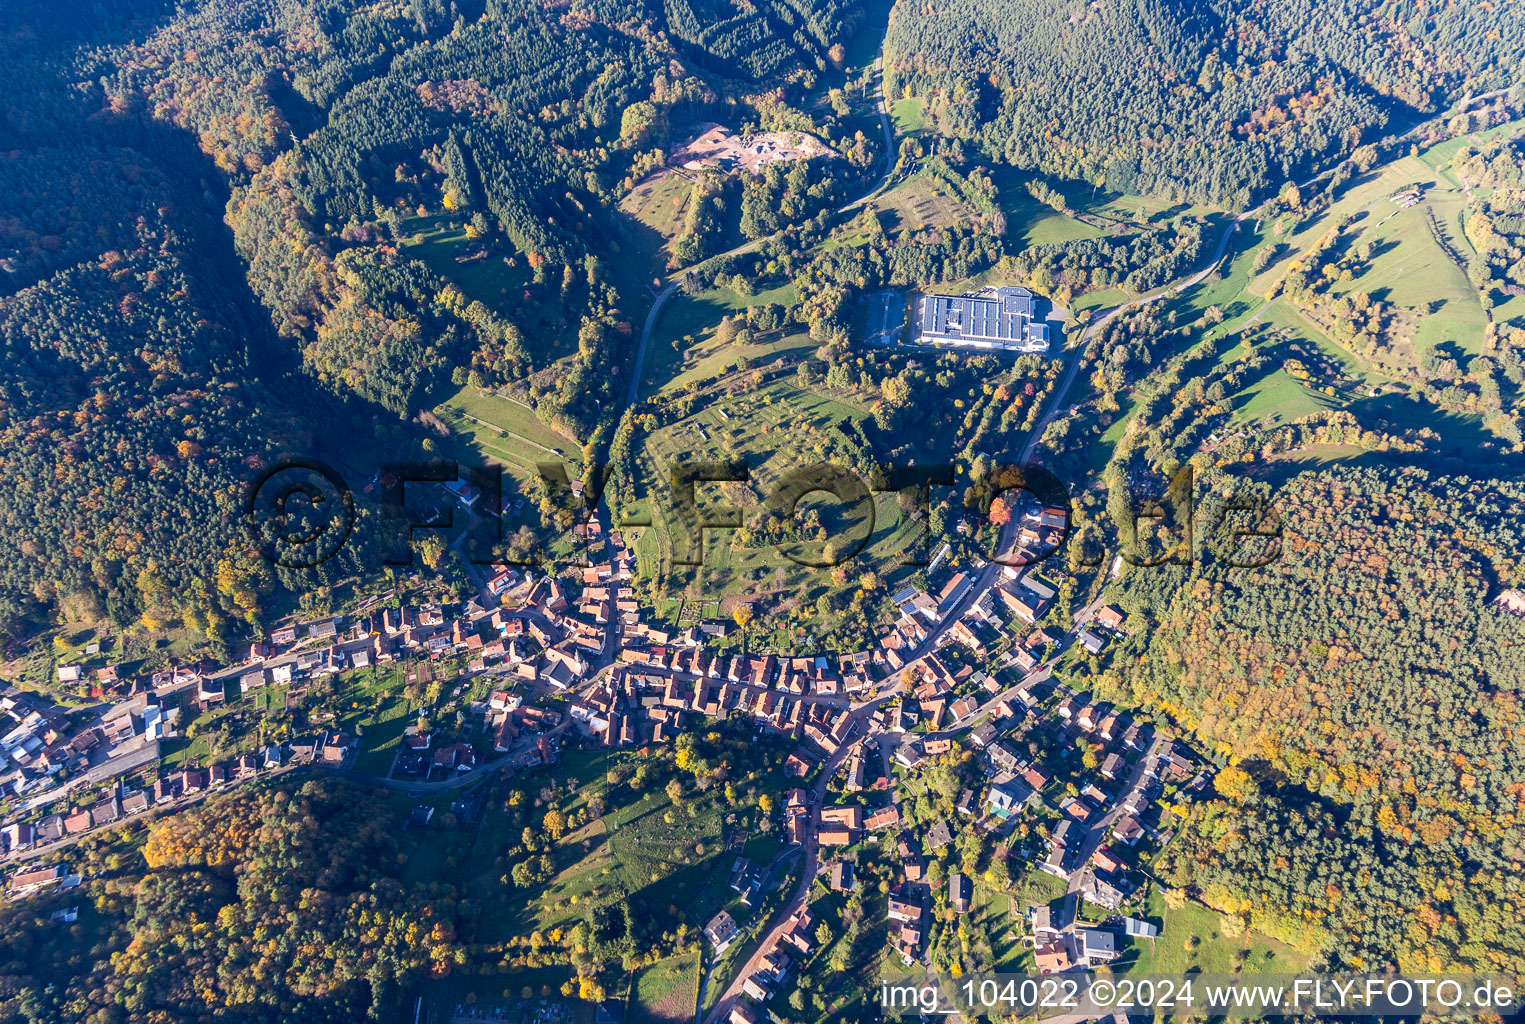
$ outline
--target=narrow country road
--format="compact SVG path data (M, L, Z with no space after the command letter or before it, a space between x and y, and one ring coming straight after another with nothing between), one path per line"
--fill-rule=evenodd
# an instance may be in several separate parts
M865 204L889 185L894 171L895 163L894 135L884 96L882 71L884 39L881 39L878 56L875 61L875 94L876 110L884 136L884 173L867 192L837 208L837 214L847 213ZM643 369L653 330L659 320L662 309L689 267L668 275L668 283L656 296L643 325L624 405L627 410L637 401L643 376ZM708 259L718 259L750 252L773 235L749 241Z
M889 184L896 162L896 158L893 129L884 96L883 73L883 59L884 41L882 38L874 69L876 110L885 139L885 171L881 178L869 192L840 208L838 212L845 212L865 204Z
M654 301L645 319L637 350L625 399L624 408L628 409L635 404L643 377L643 370L652 332L664 305L678 287L677 280L672 280L655 296Z
M1127 800L1141 785L1148 762L1157 754L1165 740L1156 734L1144 755L1132 768L1112 808L1089 825L1075 862L1077 868L1070 874L1067 890L1068 894L1078 894L1085 867L1094 853L1105 841L1114 823L1122 816L1123 806Z

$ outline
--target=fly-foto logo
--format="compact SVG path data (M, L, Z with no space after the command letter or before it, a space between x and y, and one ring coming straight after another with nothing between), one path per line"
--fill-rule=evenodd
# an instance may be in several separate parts
M386 464L365 484L372 502L363 516L377 568L411 566L420 531L461 530L459 547L466 560L477 565L544 565L550 560L546 538L526 524L516 528L504 501L503 472L496 467L465 466L452 460ZM1072 559L1080 567L1114 557L1132 566L1189 564L1208 557L1236 568L1259 568L1279 558L1284 525L1270 500L1256 490L1199 497L1193 470L1188 465L1155 495L1137 499L1130 491L1108 501L1107 518L1116 528L1116 546L1081 544ZM761 511L778 522L793 522L804 499L830 499L842 511L838 533L817 526L811 536L785 535L772 544L779 556L800 566L831 569L861 555L879 526L878 495L900 494L899 515L920 526L897 557L901 565L928 566L933 544L930 509L959 479L954 465L875 466L866 472L823 461L770 474L761 495ZM251 482L244 500L244 516L260 554L278 567L316 568L352 546L361 530L354 493L337 470L317 460L296 457L272 465ZM993 476L1000 486L981 489L976 515L994 529L976 530L968 541L986 561L1015 568L1037 565L1073 543L1074 505L1066 484L1043 466L1010 467ZM669 469L662 522L673 566L702 566L707 534L743 527L746 509L725 496L725 484L754 488L761 482L745 462L678 461ZM562 462L540 462L535 471L545 499L534 511L560 529L591 522L611 483L610 466L594 463L578 478ZM649 513L618 514L611 524L617 529L656 527Z

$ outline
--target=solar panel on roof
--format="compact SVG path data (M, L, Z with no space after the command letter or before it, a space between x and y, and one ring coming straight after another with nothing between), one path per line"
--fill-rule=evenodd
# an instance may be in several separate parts
M923 335L955 342L983 344L1006 348L1015 348L1034 343L1047 343L1047 327L1032 322L1032 293L1020 288L1004 287L983 295L949 296L925 296L922 314Z

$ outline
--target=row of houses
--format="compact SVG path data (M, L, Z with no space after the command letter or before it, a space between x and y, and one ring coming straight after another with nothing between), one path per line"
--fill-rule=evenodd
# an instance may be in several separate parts
M24 692L0 697L0 727L6 731L0 737L0 771L4 772L4 790L9 793L20 793L26 790L28 781L77 767L80 758L87 755L102 739L94 730L87 728L76 729L50 706Z
M818 920L806 905L791 914L775 939L763 950L751 972L742 980L742 993L757 1004L766 1004L793 969L794 957L807 957L814 947L813 930ZM736 1024L755 1024L760 1019L759 1012L752 1003L741 1000L734 1004L730 1018Z
M0 698L0 702L15 723L0 739L0 763L5 767L0 777L0 795L12 796L32 802L43 800L55 789L67 790L93 777L126 774L157 760L160 740L174 736L179 711L154 694L144 694L130 702L114 706L102 720L76 725L26 694Z
M206 706L224 701L226 680L236 679L244 693L387 662L422 652L437 656L486 647L485 657L504 656L507 650L491 650L490 641L474 635L479 620L489 614L450 616L440 604L381 609L353 617L333 616L306 623L287 623L272 628L267 639L250 643L237 671L230 672L205 665L178 666L145 675L122 678L114 665L96 669L90 676L98 695L128 698L142 694L195 688L197 701ZM82 667L68 664L58 669L60 682L73 683L82 680ZM509 569L494 578L500 583L521 578L516 570ZM493 613L488 626L501 629L505 623L502 613Z
M906 886L901 886L892 890L888 897L887 906L891 946L908 967L920 960L922 945L926 937L927 927L926 917L927 913L926 901Z
M87 671L80 663L58 666L57 679L63 685L76 686L88 680L95 695L101 698L130 698L143 693L183 689L207 683L207 688L197 699L220 700L221 684L216 668L209 665L178 666L142 675L123 676L113 664ZM302 653L305 668L333 663L332 646L346 638L343 617L325 617L312 622L280 624L271 630L267 639L250 643L243 664L261 663L272 658ZM348 639L358 639L367 629L380 629L380 620L374 623L359 620L351 625ZM394 619L403 614L416 624L418 612L385 612Z
M795 775L807 774L822 752L831 754L855 735L858 727L847 708L794 697L777 690L762 689L746 683L677 675L662 675L628 669L615 672L610 679L575 698L569 713L589 735L602 738L609 746L663 741L681 731L684 715L695 714L718 719L738 713L754 717L763 728L800 741L802 747L791 755L788 766Z
M254 777L262 772L287 765L318 764L341 769L348 762L355 746L352 738L339 731L325 731L313 736L263 746L259 752L246 754L226 764L186 768L163 775L141 788L127 789L117 785L89 803L79 803L67 812L50 813L32 821L17 819L0 827L0 846L7 855L46 846L144 812L151 808Z
M794 696L815 695L829 696L862 694L870 688L873 680L867 669L870 656L867 651L831 659L824 656L781 658L770 654L756 657L717 654L698 645L623 645L618 658L623 664L764 689L775 689Z

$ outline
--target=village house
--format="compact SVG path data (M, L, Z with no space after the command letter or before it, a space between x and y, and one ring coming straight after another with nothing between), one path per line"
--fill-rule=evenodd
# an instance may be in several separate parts
M1034 961L1040 973L1045 974L1065 972L1075 966L1076 961L1071 952L1067 938L1061 934L1048 944L1039 946L1034 949Z
M10 878L7 887L13 897L24 897L44 888L60 884L67 876L67 869L62 864L19 872Z
M1114 824L1112 833L1113 839L1131 846L1136 845L1143 835L1143 829L1132 815L1123 815Z
M1032 795L1011 773L1004 773L995 777L987 794L986 801L991 813L1004 821L1025 806Z
M1104 638L1088 629L1082 628L1078 635L1078 640L1081 646L1091 655L1099 655L1106 645Z
M814 946L813 930L817 919L807 908L802 908L790 916L780 936L780 942L788 942L802 953L808 954ZM787 965L787 956L784 963Z
M1111 881L1101 876L1098 872L1088 867L1083 870L1079 885L1080 894L1085 901L1109 911L1115 911L1120 907L1125 897L1124 892Z
M1111 854L1106 846L1101 846L1093 853L1090 863L1100 870L1110 873L1117 873L1125 870L1125 865Z
M772 989L761 979L754 974L746 979L743 983L742 989L745 994L761 1003L766 1003L771 999Z
M837 827L821 827L817 834L817 842L822 847L851 845L854 840L854 833L848 829Z
M1090 703L1080 710L1076 720L1080 727L1087 731L1094 731L1108 712L1109 706L1104 703Z
M971 907L973 892L972 884L968 877L956 871L949 878L949 890L948 895L949 901L956 913L961 914L968 913Z
M703 930L705 936L712 946L716 956L723 952L733 942L739 931L735 922L725 910L721 910L706 924Z
M892 895L888 901L888 917L891 922L920 922L922 911L920 904L900 899Z
M1121 756L1115 753L1109 753L1100 767L1100 772L1104 778L1111 780L1116 779L1126 766Z
M1098 625L1115 632L1121 631L1125 617L1121 610L1111 605L1105 605L1097 611L1094 618Z
M1092 928L1077 930L1076 934L1081 944L1082 956L1088 965L1097 966L1111 962L1117 958L1116 935L1111 932Z
M1005 606L1022 621L1029 625L1035 624L1045 611L1045 602L1024 588L1001 587L998 592Z
M1003 743L998 742L990 745L986 751L986 755L997 769L1006 772L1012 772L1018 769L1021 764L1021 760L1016 753Z
M923 877L925 870L925 864L920 854L916 849L907 839L902 837L897 843L897 853L901 859L903 872L907 881L918 881Z

